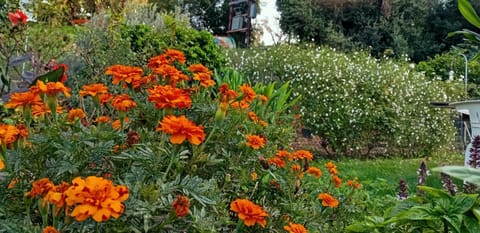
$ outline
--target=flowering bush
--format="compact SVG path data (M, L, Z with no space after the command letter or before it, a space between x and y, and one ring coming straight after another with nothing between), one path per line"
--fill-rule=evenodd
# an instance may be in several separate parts
M216 232L220 231L267 232L282 230L305 233L307 229L326 229L333 232L341 231L344 221L350 222L355 214L360 214L360 184L356 178L345 182L334 163L324 164L329 175L323 175L322 168L311 165L314 157L310 151L291 149L295 117L287 111L291 105L286 102L290 95L288 83L275 90L275 83L251 85L239 75L214 76L212 71L200 64L191 64L181 51L167 48L162 54L152 57L144 67L115 64L105 68L106 79L98 83L84 84L76 94L62 82L44 82L40 79L25 92L14 94L4 106L11 110L6 121L11 123L0 127L0 137L2 144L0 185L6 187L0 191L0 224L10 231L81 232L85 231L106 232ZM79 98L79 105L73 104L70 99Z
M314 47L307 45L284 45L261 50L235 51L231 52L231 62L234 66L257 82L290 81L292 88L292 96L303 96L298 105L303 124L325 140L323 145L328 153L358 156L366 156L379 147L384 154L393 154L405 156L420 155L427 155L433 150L452 145L455 132L453 121L454 111L432 107L431 102L452 102L460 99L463 91L462 80L455 79L443 81L427 79L423 74L416 72L408 62L386 59L378 60L362 52L348 54L338 53L334 49Z

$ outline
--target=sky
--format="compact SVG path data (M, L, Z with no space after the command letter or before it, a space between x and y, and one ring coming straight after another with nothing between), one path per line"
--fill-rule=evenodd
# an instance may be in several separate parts
M258 14L256 19L255 20L257 24L262 25L263 25L264 30L264 34L262 40L262 42L266 45L272 45L274 42L270 33L268 33L265 29L265 23L263 22L268 22L268 26L271 28L273 33L279 33L280 29L278 19L280 15L278 11L276 9L276 0L260 0L260 6L261 10L260 14Z

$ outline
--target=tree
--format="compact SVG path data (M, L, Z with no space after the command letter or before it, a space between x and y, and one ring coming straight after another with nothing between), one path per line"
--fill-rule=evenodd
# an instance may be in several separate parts
M277 7L281 14L280 25L283 31L304 41L313 41L318 44L327 45L341 49L362 48L369 49L374 56L381 56L392 53L396 55L408 54L413 61L420 61L439 53L449 50L451 46L460 42L458 38L447 38L448 32L455 31L471 27L461 16L456 7L456 0L335 0L277 0ZM475 6L480 6L480 1L476 1Z

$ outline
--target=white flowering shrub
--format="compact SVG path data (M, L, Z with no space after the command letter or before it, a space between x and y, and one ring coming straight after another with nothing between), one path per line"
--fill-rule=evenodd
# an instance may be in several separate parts
M356 52L349 54L340 53L328 48L312 47L308 45L282 45L265 49L237 50L229 51L231 64L257 82L290 81L293 89L293 96L302 96L299 108L303 124L315 134L326 140L324 146L329 153L356 156L369 155L373 150L380 151L384 154L392 154L404 156L417 156L429 154L435 149L453 145L456 131L454 124L455 110L448 108L437 108L432 106L431 102L450 102L460 100L463 89L462 80L433 80L414 70L414 65L407 60L376 59L363 52Z

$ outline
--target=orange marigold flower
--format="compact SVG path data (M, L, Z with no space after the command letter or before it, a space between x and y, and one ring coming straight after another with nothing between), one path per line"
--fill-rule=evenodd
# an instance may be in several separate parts
M222 99L221 102L227 102L230 100L234 99L238 97L238 94L233 90L229 89L228 84L224 83L220 85L219 90Z
M116 130L119 130L121 128L121 124L120 120L116 120L112 122L112 128ZM127 117L125 117L124 120L124 124L126 124L130 122L130 119Z
M250 111L248 114L248 115L251 121L252 120L254 123L258 123L259 121L258 116L254 113L256 112Z
M283 159L290 157L291 154L289 154L291 153L285 150L280 150L276 152L275 156L280 158Z
M43 199L43 206L44 206L48 203L49 203L55 206L55 215L58 215L61 209L61 208L65 206L65 197L66 199L65 191L69 188L69 184L65 182L63 182L60 184L55 186L47 192L47 193Z
M341 186L342 182L342 179L336 175L335 174L332 178L333 184L334 182L335 187L337 187L337 188Z
M67 117L69 122L73 122L76 119L81 119L86 117L86 115L83 109L77 108L75 109L71 109L68 113L68 117Z
M272 158L268 158L267 160L269 164L272 164L280 168L282 168L286 166L286 162L281 158L276 156Z
M167 64L171 64L175 62L177 62L181 64L185 64L186 60L184 53L181 51L173 49L167 49L163 54L153 57L149 60L148 67L154 69L152 68L157 68L162 65Z
M247 226L252 226L256 224L257 223L264 228L266 224L266 219L264 218L268 217L268 212L264 211L262 207L254 203L247 199L235 199L230 205L230 210L237 213L239 218L239 219L243 220L244 224Z
M259 124L263 127L267 127L268 126L268 122L261 120L260 119Z
M240 90L243 94L243 100L250 102L254 100L256 96L256 94L252 87L247 83L245 83L239 87Z
M252 172L250 175L252 180L254 181L257 180L258 176L259 175L255 172Z
M59 93L63 93L66 97L70 97L70 88L63 86L65 85L61 82L47 82L46 85L43 81L39 80L38 79L35 85L35 86L30 87L30 92L34 93L35 94L45 94L49 96L55 96Z
M288 226L284 226L284 229L290 233L308 233L307 229L301 224L297 224L290 222Z
M190 96L188 92L182 89L167 85L163 86L159 85L147 90L149 94L148 100L155 104L155 107L160 109L165 108L176 108L183 109L190 108L192 101Z
M9 145L15 142L18 138L18 136L20 132L17 127L13 126L15 125L0 124L0 144L7 145Z
M335 198L329 194L327 193L320 193L318 196L319 199L322 200L322 205L325 206L329 207L334 208L338 207L339 203L339 201Z
M231 103L232 108L237 109L247 109L250 105L251 104L247 101L243 100L239 101L235 101Z
M355 189L358 189L360 186L360 182L359 184L358 179L356 176L354 180L348 180L346 184L347 186L352 187Z
M292 164L290 168L291 172L299 172L301 170L301 166L298 164Z
M36 117L41 116L47 113L51 113L50 107L48 105L40 104L38 105L33 105L32 108L32 115ZM56 112L59 113L63 112L63 110L62 106L58 105L56 107Z
M156 130L158 131L162 131L165 133L170 134L170 142L173 144L180 144L187 140L192 144L197 145L201 144L205 138L205 134L202 126L198 126L193 122L188 119L184 116L177 117L172 115L164 116L164 119L160 123Z
M10 108L27 107L35 105L43 104L41 97L37 94L30 91L25 91L27 92L12 93L10 96L10 100L3 106L6 108Z
M111 122L111 118L108 116L102 115L104 116L100 116L95 119L95 122L98 123L107 123Z
M265 146L266 140L266 139L260 136L256 135L246 135L246 140L247 138L246 145L246 146L250 147L256 150Z
M5 165L3 159L0 158L0 171L4 169L5 167Z
M119 95L113 96L112 103L113 108L117 110L117 111L126 112L133 108L134 108L137 106L136 104L131 98L128 94L123 94Z
M264 95L260 95L260 97L259 97L261 102L264 104L268 101L269 98L268 97Z
M315 176L317 178L321 177L322 176L322 172L319 168L315 167L309 167L307 171L307 173L308 173Z
M190 201L188 197L186 196L184 196L178 195L174 200L172 203L172 207L177 217L185 217L187 214L188 216L190 205Z
M31 191L26 193L26 197L27 196L31 198L35 198L37 196L44 197L54 186L53 182L50 181L49 178L44 178L37 180L32 183L32 187Z
M78 221L84 221L90 217L97 222L107 221L111 217L118 218L123 212L125 207L123 203L129 196L128 187L120 185L114 186L111 180L100 177L90 176L84 179L80 177L78 177L72 180L72 185L64 192L66 196L65 201L68 207L74 207L70 215Z
M105 94L109 92L108 87L103 84L99 83L101 84L94 84L86 85L82 86L82 90L79 91L80 95L83 97L87 95L94 96L96 96L100 94Z
M184 81L189 80L189 77L175 67L171 65L161 65L160 67L153 69L153 72L163 77L163 79L167 80L171 86L176 86L176 85L179 81L186 80Z
M194 76L193 77L194 80L200 81L200 85L204 87L208 87L216 85L215 84L215 82L211 79L212 71L211 71L206 67L201 64L193 64L188 67L188 70L192 72Z
M51 226L49 226L45 227L42 231L42 233L59 233L59 232L55 227Z
M8 13L8 17L12 25L15 26L21 23L22 23L25 25L27 24L28 16L23 12L19 9L18 9L14 12L10 12Z
M305 159L309 161L311 161L313 158L313 154L312 156L311 152L304 150L297 150L299 151L295 151L289 158L290 162L292 160L300 160Z
M102 105L111 101L113 97L113 94L109 93L103 93L105 94L100 94L98 95L99 99L99 104Z
M105 74L107 75L111 75L112 77L112 84L116 85L120 83L122 81L125 83L132 83L132 78L137 76L141 76L143 75L143 71L141 67L130 66L118 65L112 65L114 66L107 67L106 70Z
M8 186L8 189L13 189L15 187L19 180L17 179L19 178L15 178L13 179L12 179ZM0 165L0 170L2 169Z
M326 162L328 163L325 163L325 168L326 166L330 174L335 175L339 174L338 173L337 167L334 163L330 162Z

